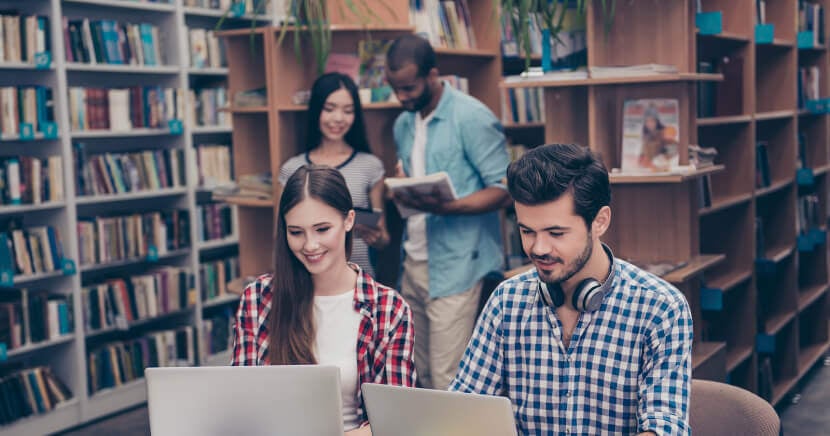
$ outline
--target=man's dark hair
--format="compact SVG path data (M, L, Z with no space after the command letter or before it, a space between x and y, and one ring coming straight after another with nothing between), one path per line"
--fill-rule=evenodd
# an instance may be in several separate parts
M387 51L387 67L392 71L397 71L409 64L414 64L418 69L418 77L424 77L428 74L430 70L436 66L436 55L430 43L425 39L419 36L412 34L408 34L395 39Z
M575 213L583 218L588 228L602 207L610 204L611 196L608 172L599 157L587 148L576 144L549 144L540 146L525 153L521 158L510 164L507 171L508 189L514 200L522 205L539 205L556 200L569 191L573 196Z

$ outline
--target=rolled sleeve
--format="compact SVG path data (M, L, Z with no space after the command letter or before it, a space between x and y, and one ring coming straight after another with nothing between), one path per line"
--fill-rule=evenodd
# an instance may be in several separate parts
M459 371L449 387L450 391L491 395L496 395L502 392L502 370L503 366L501 325L501 288L498 288L490 297L478 320L472 336L459 366Z
M674 302L666 302L653 320L653 326L644 355L644 369L641 373L638 414L638 422L639 432L651 431L661 435L691 435L688 419L688 409L690 394L691 370L691 358L693 334L692 320L688 304L683 300Z
M464 151L471 163L476 169L485 187L495 186L505 188L506 171L509 164L509 159L502 125L488 109L482 105L466 112L462 123L465 127L460 129L463 142Z

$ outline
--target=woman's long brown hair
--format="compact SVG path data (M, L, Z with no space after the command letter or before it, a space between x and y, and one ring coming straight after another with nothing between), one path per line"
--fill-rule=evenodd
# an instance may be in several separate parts
M341 212L345 218L353 207L352 199L344 178L337 170L326 166L308 165L300 168L286 181L280 200L277 220L274 275L272 281L272 298L269 316L269 330L268 355L270 364L276 365L291 364L315 364L316 360L314 352L315 330L313 319L313 283L310 273L290 249L287 242L285 215L305 198L313 198ZM348 231L345 238L346 256L350 256L352 243L352 232Z

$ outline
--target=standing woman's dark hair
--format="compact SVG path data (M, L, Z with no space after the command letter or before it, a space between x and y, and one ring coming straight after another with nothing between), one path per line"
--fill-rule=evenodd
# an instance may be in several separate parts
M353 209L351 196L344 178L338 170L326 166L308 165L299 168L286 182L280 199L276 233L275 264L272 289L273 295L270 312L268 353L270 364L311 364L316 363L314 352L315 328L313 321L313 285L310 273L290 249L287 240L285 215L298 204L307 198L313 198L341 212L344 217ZM346 257L350 256L352 243L352 230L346 233L345 241Z
M320 145L322 140L322 133L320 129L320 118L326 101L330 94L342 88L347 90L354 103L354 121L349 130L344 137L345 142L354 149L359 152L371 153L367 138L362 109L356 84L349 76L335 72L321 75L313 84L307 113L308 117L306 145L306 151L311 151Z

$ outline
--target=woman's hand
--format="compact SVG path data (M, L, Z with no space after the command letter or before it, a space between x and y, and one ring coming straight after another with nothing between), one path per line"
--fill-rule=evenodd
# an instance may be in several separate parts
M344 436L371 436L372 434L369 424L365 426L352 430L348 431L344 433Z
M361 224L355 224L354 228L355 234L366 242L370 246L376 249L383 249L389 242L389 236L385 229L385 226L371 227Z

